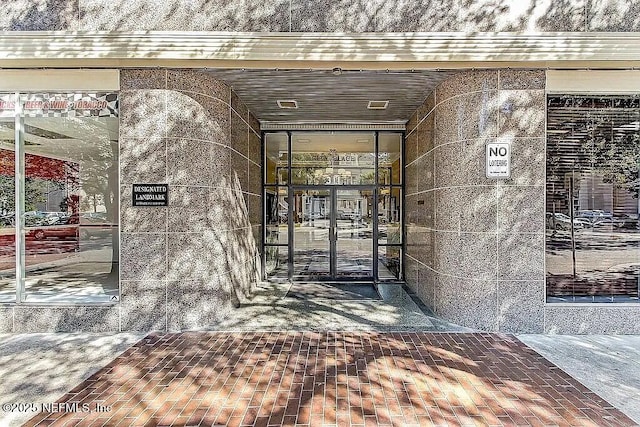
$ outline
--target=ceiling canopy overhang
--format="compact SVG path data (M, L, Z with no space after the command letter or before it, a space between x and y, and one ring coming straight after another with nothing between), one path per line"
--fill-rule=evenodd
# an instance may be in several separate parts
M462 33L249 33L227 32L72 32L66 31L18 32L0 32L0 68L145 67L277 68L350 69L456 69L478 67L561 68L640 68L640 33Z

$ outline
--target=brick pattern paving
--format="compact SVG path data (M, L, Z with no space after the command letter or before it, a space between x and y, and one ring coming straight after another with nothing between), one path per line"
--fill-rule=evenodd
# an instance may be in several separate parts
M153 334L146 337L62 398L60 402L86 404L94 411L96 403L112 407L109 412L62 412L40 413L25 425L119 425L161 426L178 425L272 426L287 425L381 426L484 425L632 426L633 421L512 336L493 334L336 332L332 333L294 332L254 332L248 333L194 332L178 334Z

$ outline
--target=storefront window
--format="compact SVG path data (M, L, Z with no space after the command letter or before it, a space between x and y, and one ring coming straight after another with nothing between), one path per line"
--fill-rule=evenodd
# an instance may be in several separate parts
M640 283L640 233L638 193L640 186L640 100L638 96L573 96L549 96L548 103L547 178L546 217L546 285L548 302L638 302Z
M15 121L21 127L20 140L13 149L3 146L2 156L8 160L17 150L24 166L4 169L9 180L22 187L21 221L13 230L13 238L23 242L22 249L18 251L18 268L21 272L17 279L19 299L28 302L105 302L118 300L119 251L118 160L118 96L112 93L38 93L20 95L21 116ZM6 104L3 113L6 117L13 108ZM24 177L20 182L14 177Z

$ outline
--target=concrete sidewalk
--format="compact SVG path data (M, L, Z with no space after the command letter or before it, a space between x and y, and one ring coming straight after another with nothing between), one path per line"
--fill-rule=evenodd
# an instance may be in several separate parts
M640 426L640 336L625 336L619 335L613 336L591 335L572 336L554 335L519 335L519 339L630 417Z
M32 404L41 405L55 402L69 390L99 370L132 345L143 338L144 334L127 333L117 334L66 333L34 334L0 334L0 404ZM5 407L0 406L0 426L19 426L35 414L28 408L13 408L7 411Z

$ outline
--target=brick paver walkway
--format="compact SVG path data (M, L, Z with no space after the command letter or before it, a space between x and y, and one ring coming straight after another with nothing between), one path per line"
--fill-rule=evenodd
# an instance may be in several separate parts
M25 425L224 425L229 426L308 425L366 426L491 425L527 425L626 426L635 425L630 419L512 336L491 334L335 332L331 333L295 332L254 332L248 333L195 332L178 334L152 334L143 339L89 379L67 394L60 402L86 404L89 411L40 413ZM97 404L112 409L107 412L96 412Z

